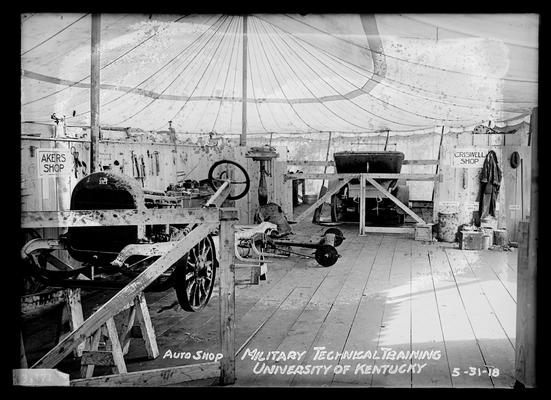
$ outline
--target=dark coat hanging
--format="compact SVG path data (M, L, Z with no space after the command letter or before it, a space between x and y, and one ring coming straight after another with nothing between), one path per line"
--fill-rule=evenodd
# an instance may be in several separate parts
M486 156L480 176L480 181L481 185L480 190L480 195L479 212L481 221L489 215L495 217L496 201L499 194L500 185L502 177L502 173L499 167L496 154L493 150L490 150Z

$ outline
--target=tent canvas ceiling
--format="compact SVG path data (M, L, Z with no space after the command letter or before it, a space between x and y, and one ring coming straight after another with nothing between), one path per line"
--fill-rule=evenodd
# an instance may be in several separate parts
M391 14L375 15L343 14L311 15L255 14L247 16L246 100L248 133L371 132L386 130L394 132L419 132L439 126L469 127L490 122L499 126L525 121L538 102L538 44L539 16L534 14ZM100 122L102 126L132 127L147 130L167 130L170 120L177 132L239 134L242 130L244 17L236 15L171 15L101 14L101 51ZM22 14L21 23L21 121L51 122L50 114L67 115L67 124L81 126L90 125L90 62L91 14Z

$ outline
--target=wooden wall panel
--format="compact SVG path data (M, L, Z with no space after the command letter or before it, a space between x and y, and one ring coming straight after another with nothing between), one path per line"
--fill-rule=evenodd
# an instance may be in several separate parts
M524 126L514 135L474 135L470 133L448 133L444 135L440 169L443 175L437 208L441 208L441 202L458 202L461 223L471 222L473 203L478 202L479 180L479 170L454 168L450 165L452 152L455 146L478 146L487 150L494 149L504 173L498 213L499 225L509 228L511 237L515 237L515 230L519 220L529 214L529 178L530 154L526 149L528 126ZM113 169L132 176L132 165L131 152L144 159L146 174L143 180L145 187L158 190L165 190L167 186L180 178L200 180L207 178L208 169L214 162L224 158L235 160L246 168L251 178L249 194L235 203L240 212L240 223L253 224L253 217L258 205L259 163L245 157L247 148L222 144L215 146L204 146L180 143L176 145L170 143L140 142L133 138L101 141L100 158ZM281 156L272 162L272 176L268 177L269 199L281 205L287 215L292 215L292 198L291 181L283 182L282 176L285 171L283 163L287 158L324 160L327 149L327 140L318 141L291 139L287 138L271 142ZM22 176L22 210L56 210L60 205L55 180L36 180L36 160L31 160L29 147L55 147L55 142L46 140L26 139L21 141ZM396 135L390 136L388 150L403 151L407 159L437 159L440 136L440 128L433 133L418 137ZM378 137L336 138L332 141L330 152L346 150L382 150L386 138L380 135ZM515 150L522 153L524 161L524 191L520 187L520 171L509 171L508 164L510 153ZM418 200L417 192L431 200L433 186L432 182L409 182L411 199ZM75 141L67 143L78 151L81 159L89 166L89 143ZM426 173L434 172L435 166L410 166L404 166L403 172ZM43 137L51 135L50 126L44 125L38 128L34 126L33 135L40 131ZM308 193L318 192L322 181L310 181ZM323 167L300 167L304 172L323 172ZM521 192L523 197L524 210L509 210L510 205L521 204ZM159 158L159 174L153 166L155 151ZM71 178L69 184L71 191L78 180ZM114 165L115 159L119 164L119 168ZM334 171L331 166L327 172ZM254 142L254 146L263 144Z
M150 189L164 191L171 184L183 179L202 180L208 178L208 171L214 162L224 159L233 160L244 166L250 176L251 184L248 195L237 201L235 205L240 211L240 224L252 224L254 214L258 206L259 162L246 158L247 147L225 145L211 146L146 142L138 142L131 140L101 140L99 149L101 165L130 176L137 176L132 166L132 151L136 155L140 169L142 157L145 165L145 174L143 178L143 187ZM26 139L21 141L21 191L22 211L42 211L63 209L62 202L68 207L72 190L76 184L84 175L79 173L78 180L73 176L66 178L66 189L61 197L57 189L56 178L37 179L36 159L32 157L30 147L40 148L56 146L56 141L48 140ZM291 190L291 182L282 182L287 158L287 148L283 146L275 148L281 156L271 163L272 176L267 178L270 200L282 205L287 215L292 215ZM79 159L89 167L89 143L80 141L62 142L58 141L58 147L74 148L79 154ZM42 232L43 237L57 237L61 230L51 229ZM154 155L157 151L159 162L159 171L157 171ZM42 131L43 135L50 134ZM86 168L86 173L91 172Z

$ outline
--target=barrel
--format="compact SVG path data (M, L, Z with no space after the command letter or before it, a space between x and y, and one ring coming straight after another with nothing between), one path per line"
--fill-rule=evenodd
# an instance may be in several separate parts
M494 245L499 246L508 246L509 242L508 237L508 233L506 229L502 228L503 229L498 229L494 230Z
M458 230L459 225L458 212L438 212L438 221L437 240L445 242L456 242L456 234Z
M317 201L318 197L317 195L309 194L304 196L304 203L309 205L313 204Z

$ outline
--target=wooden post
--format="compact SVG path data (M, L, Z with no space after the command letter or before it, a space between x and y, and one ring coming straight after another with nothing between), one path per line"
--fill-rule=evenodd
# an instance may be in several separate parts
M440 138L440 142L438 150L438 157L435 174L436 174L437 178L434 182L432 195L433 209L433 223L437 223L437 215L438 207L437 207L440 197L440 184L442 181L440 176L441 172L440 169L442 153L443 138L444 132L444 125L442 127Z
M537 266L538 236L539 223L538 218L538 191L539 171L537 123L537 108L533 111L531 123L531 133L532 137L531 150L531 199L530 222L523 221L519 225L519 241L517 275L517 296L516 335L515 364L515 380L526 387L537 387L536 377L537 347L536 339L537 327Z
M113 359L115 366L112 371L119 374L127 372L126 365L124 359L122 348L119 340L119 336L116 327L113 317L111 317L105 323L109 339L111 346L111 350Z
M129 307L128 314L121 328L120 339L121 346L123 351L123 355L126 355L128 352L131 338L131 334L134 323L135 322L136 310L135 300L133 305Z
M240 138L239 146L246 146L247 122L247 15L243 15L243 48L242 87L242 132Z
M77 329L84 321L83 312L81 302L81 293L80 289L66 289L65 292L66 300L66 304L65 306L69 316L70 329L73 331ZM81 356L84 349L85 342L83 342L75 349L75 353L77 356Z
M364 174L360 174L360 201L359 206L360 210L359 215L359 235L362 236L366 233L364 231L365 229L366 205L365 202L366 182L366 178Z
M93 13L92 16L91 43L91 87L90 91L91 118L90 122L91 124L91 172L96 172L99 165L99 142L101 133L100 130L100 114L99 110L100 106L100 45L101 35L100 37L101 23L100 14Z
M158 357L159 353L156 337L146 301L143 293L139 293L134 301L138 321L140 325L143 338L144 339L145 347L149 359L154 359Z
M332 137L332 133L330 130L329 134L326 155L325 159L324 172L322 173L326 174L327 172L327 168L328 164L327 164L330 151L331 141ZM312 222L315 223L319 222L319 221L323 207L323 202L316 210L314 214ZM326 188L325 183L325 178L322 182L319 193L318 199L322 197L327 192L329 184L329 179L328 181L328 185ZM303 198L304 200L304 195Z
M220 287L220 331L221 351L223 355L221 361L220 384L223 385L233 384L235 380L235 273L234 258L235 254L234 245L235 237L234 230L234 226L238 218L238 213L236 209L224 208L220 210L220 261L219 265Z

